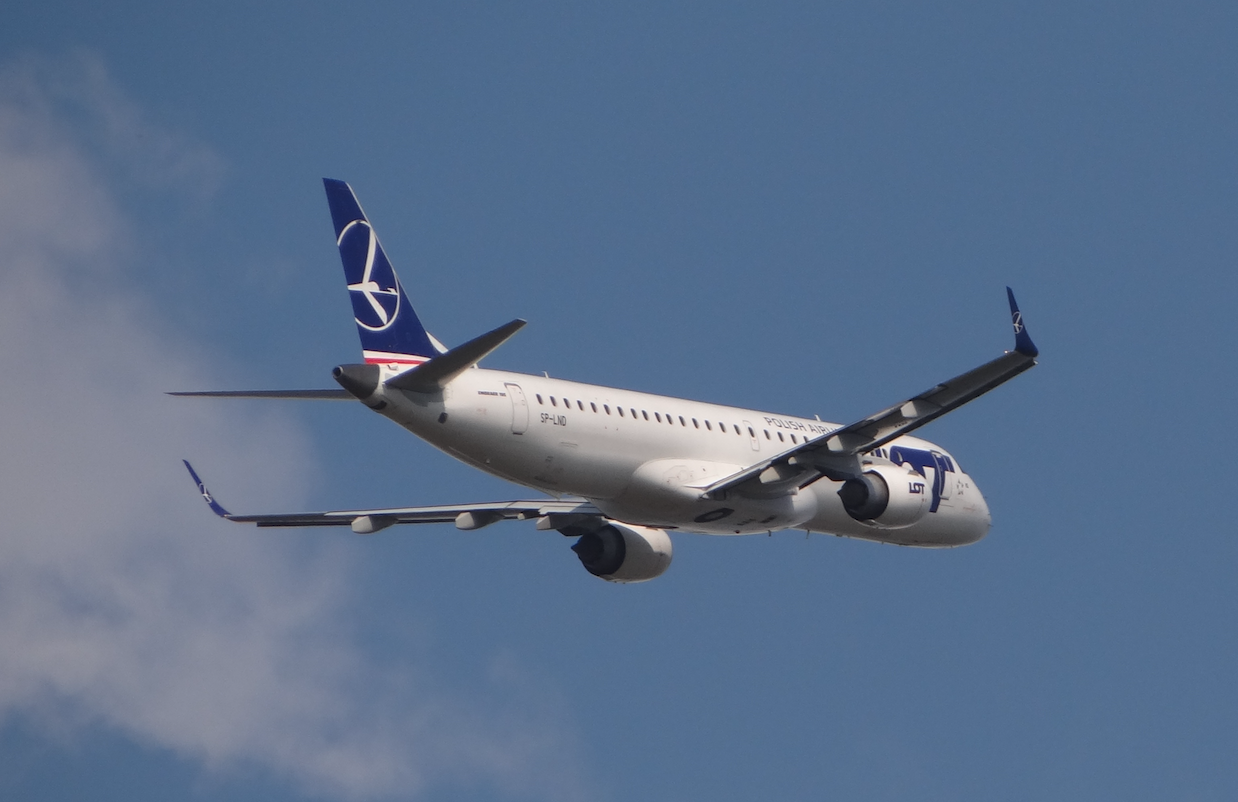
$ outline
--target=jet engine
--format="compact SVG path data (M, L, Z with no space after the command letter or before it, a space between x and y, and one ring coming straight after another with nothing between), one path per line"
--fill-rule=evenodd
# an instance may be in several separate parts
M844 482L838 493L846 512L854 519L883 528L893 529L907 527L919 521L928 510L929 487L926 478L909 467L892 465L878 465L870 468L858 477L852 477Z
M584 535L571 547L587 570L592 574L608 581L620 583L642 582L656 578L666 571L672 561L672 545L669 536L662 530L633 525L611 523Z

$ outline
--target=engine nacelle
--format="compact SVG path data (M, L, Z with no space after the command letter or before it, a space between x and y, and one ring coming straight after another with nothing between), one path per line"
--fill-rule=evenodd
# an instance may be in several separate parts
M633 525L611 523L583 536L571 547L587 570L594 575L611 582L630 583L647 581L657 577L666 571L672 561L672 545L669 536L662 530Z
M859 477L854 477L844 482L838 493L846 512L854 519L884 528L901 528L909 526L922 519L929 507L928 498L930 488L925 477L906 466L878 465L868 469Z

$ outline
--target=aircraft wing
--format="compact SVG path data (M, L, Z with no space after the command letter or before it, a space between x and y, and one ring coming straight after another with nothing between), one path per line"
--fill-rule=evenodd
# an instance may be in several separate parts
M799 487L804 487L823 476L841 477L853 472L857 456L914 430L980 396L1037 364L1038 351L1026 330L1012 291L1008 286L1007 292L1016 339L1015 349L979 367L941 383L908 400L850 424L828 432L702 488L702 497L718 493L753 481L760 482L763 474L772 481L794 473L800 478Z
M281 514L238 515L230 513L215 500L189 463L183 462L211 510L221 517L237 523L252 523L260 527L292 527L347 526L359 534L369 534L396 524L454 523L459 529L472 530L503 520L518 520L539 519L539 528L551 529L592 518L602 518L602 512L586 501L546 499L503 501L451 505L367 509Z
M255 398L293 400L355 400L355 396L342 389L334 389L296 390L255 390L233 391L182 391L165 393L170 396L189 397L242 398Z

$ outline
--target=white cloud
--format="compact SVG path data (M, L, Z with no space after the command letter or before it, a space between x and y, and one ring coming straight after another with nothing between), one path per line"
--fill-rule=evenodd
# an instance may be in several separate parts
M259 483L273 504L296 506L313 456L304 436L271 411L167 400L164 389L213 385L210 374L168 356L198 351L158 319L153 300L109 285L133 252L130 223L103 175L120 167L148 187L208 197L222 163L209 150L151 127L89 58L53 69L31 58L0 74L0 377L0 723L15 716L32 726L99 726L225 772L242 765L269 770L312 795L347 798L407 797L430 785L480 777L507 791L555 797L579 795L559 718L519 683L511 683L507 711L483 711L409 665L376 665L348 635L350 567L342 549L316 537L298 549L240 526L223 531L197 498L177 459L188 453L238 485ZM159 143L152 157L118 146L102 151L82 145L83 136Z

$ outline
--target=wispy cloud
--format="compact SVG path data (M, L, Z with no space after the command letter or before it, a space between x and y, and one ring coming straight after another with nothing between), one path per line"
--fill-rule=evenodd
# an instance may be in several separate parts
M0 613L0 722L16 716L31 726L99 726L223 771L246 765L270 771L315 796L350 798L407 797L438 783L483 781L513 793L565 798L581 795L562 719L519 682L499 681L510 690L497 710L467 702L469 689L452 688L412 665L377 664L348 634L351 572L343 548L315 539L297 550L239 528L222 532L179 471L178 457L190 453L242 483L260 483L274 504L297 505L313 453L305 437L273 410L254 412L232 406L177 403L161 395L169 387L212 386L210 372L168 356L198 351L197 366L211 363L195 344L180 342L153 300L129 290L80 290L82 277L123 270L133 228L107 176L123 169L151 190L209 197L222 173L222 161L207 148L152 126L91 58L77 58L67 67L29 58L0 73L0 376ZM128 149L129 140L157 143L155 148Z

